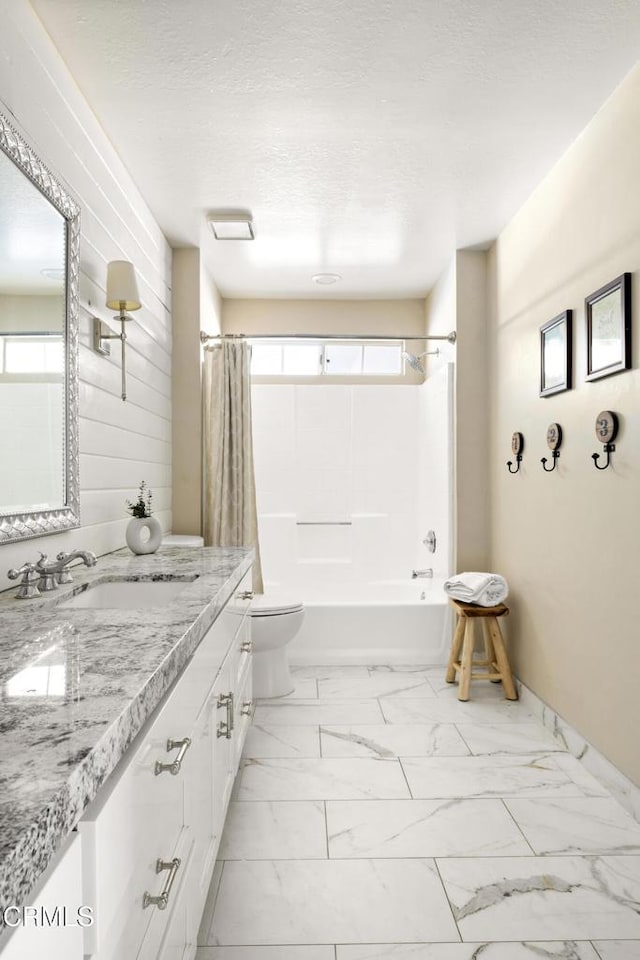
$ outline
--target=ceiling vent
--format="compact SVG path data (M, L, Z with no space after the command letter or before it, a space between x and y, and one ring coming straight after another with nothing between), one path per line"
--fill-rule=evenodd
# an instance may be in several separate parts
M216 240L253 240L255 236L252 219L250 213L236 212L222 212L210 213L206 218Z

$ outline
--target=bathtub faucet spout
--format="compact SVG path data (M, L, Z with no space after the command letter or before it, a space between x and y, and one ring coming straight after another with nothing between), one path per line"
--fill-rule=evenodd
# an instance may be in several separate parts
M433 568L428 568L426 569L416 570L412 570L412 579L421 578L433 578Z

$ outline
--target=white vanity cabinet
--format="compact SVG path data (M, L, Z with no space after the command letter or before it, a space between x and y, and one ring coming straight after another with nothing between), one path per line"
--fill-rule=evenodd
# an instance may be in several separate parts
M79 824L83 847L84 902L94 905L95 925L85 931L85 954L95 960L175 960L194 956L199 922L212 874L231 789L240 757L239 738L246 730L243 716L237 733L234 706L240 697L246 698L246 674L251 675L250 628L246 610L249 601L239 598L250 590L248 574L209 631L173 687ZM238 676L238 663L242 662L244 673Z
M46 960L83 960L83 928L78 924L90 915L84 910L80 921L77 910L87 902L82 899L81 872L81 839L75 832L70 837L60 853L55 867L43 877L39 888L29 900L30 913L25 918L24 925L16 926L11 933L5 932L0 939L2 960L34 960L46 957ZM8 925L16 924L21 916L15 908L7 914Z

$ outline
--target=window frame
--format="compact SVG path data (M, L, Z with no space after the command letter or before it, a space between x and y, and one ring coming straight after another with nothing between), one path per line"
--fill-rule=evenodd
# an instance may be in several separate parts
M321 338L300 338L283 336L266 339L248 336L247 341L251 348L263 345L279 345L282 349L279 373L251 373L251 381L257 383L274 383L293 382L298 383L321 382L389 382L397 383L406 381L408 370L402 354L407 350L405 340L401 338L369 339L365 337L350 339L329 336ZM319 348L317 373L298 373L284 372L285 348L289 345L299 346L302 344L315 345ZM361 347L360 371L333 373L328 368L327 348L340 345ZM398 366L397 371L388 373L364 371L366 354L364 349L369 346L383 347L384 345L399 351Z

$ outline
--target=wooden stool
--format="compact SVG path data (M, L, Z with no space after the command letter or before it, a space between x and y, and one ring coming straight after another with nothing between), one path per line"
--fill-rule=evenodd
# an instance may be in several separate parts
M509 608L503 603L488 608L450 599L450 603L458 616L458 620L446 673L446 682L453 683L456 679L456 672L460 672L458 700L463 701L469 700L469 696L471 680L489 680L495 682L502 682L506 699L517 701L518 697L497 618L509 614ZM482 623L485 655L484 660L474 660L474 621L479 619ZM473 672L472 668L477 666L487 668L480 672Z

